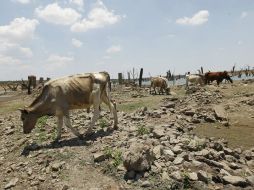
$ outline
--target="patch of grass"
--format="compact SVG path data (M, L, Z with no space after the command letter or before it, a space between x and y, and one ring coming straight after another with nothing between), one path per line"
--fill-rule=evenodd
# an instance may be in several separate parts
M44 117L40 117L38 120L36 124L38 127L39 128L41 129L39 130L44 130L41 128L45 126L47 122L48 116L42 116Z
M149 129L147 129L144 125L140 125L137 130L138 135L143 136L141 135L149 134L150 133Z
M117 149L113 150L112 148L106 147L104 151L107 156L112 159L111 165L115 168L117 168L123 161L122 157L122 153L121 151Z
M114 151L112 155L113 161L112 165L115 167L118 167L123 161L122 156L122 152L118 150L117 150L115 151Z
M80 160L79 165L81 166L85 166L87 162L86 160Z
M107 120L103 118L99 120L99 124L100 128L104 129L105 128L109 126L109 124Z
M47 122L48 116L44 116L40 118L39 118L36 124L37 127L35 128L35 132L39 134L38 139L38 143L40 143L44 142L48 139L47 134L44 127L45 127L45 126Z
M104 150L105 155L108 157L112 157L113 151L113 149L112 148L106 147Z
M125 102L121 104L117 104L117 110L127 112L129 113L134 111L142 107L146 107L145 106L149 108L158 108L161 101L161 100L166 97L161 95L153 96L151 94L151 96L139 98L133 98L131 102Z
M62 153L60 152L56 152L54 155L54 157L58 160L63 160L61 161L68 160L73 157L73 154L71 152L67 151L66 151Z
M181 174L183 178L183 189L189 189L191 186L189 176L186 172L184 172Z

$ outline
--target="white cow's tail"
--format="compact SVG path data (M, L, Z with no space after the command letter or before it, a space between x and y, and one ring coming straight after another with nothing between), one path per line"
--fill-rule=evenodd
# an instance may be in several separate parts
M111 95L110 91L111 91L110 79L110 75L108 74L106 88L106 92L108 96L109 100L110 102L111 100Z

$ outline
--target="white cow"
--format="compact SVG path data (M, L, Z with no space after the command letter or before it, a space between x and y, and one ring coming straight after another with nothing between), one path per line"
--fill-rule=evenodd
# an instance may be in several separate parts
M186 74L186 89L189 88L189 83L192 83L198 85L196 84L200 84L202 86L205 84L204 77L203 75L197 74Z
M94 110L94 114L93 116L87 132L88 134L92 133L92 129L100 114L99 106L102 101L109 106L111 112L113 112L114 118L114 129L118 128L117 127L117 114L115 109L106 92L105 83L101 82L101 80L96 79L93 74L79 74L66 77L60 78L47 82L43 88L41 94L33 101L31 105L23 109L20 109L21 113L21 119L23 122L23 131L25 134L30 133L35 126L38 118L45 115L53 115L57 116L58 120L58 130L56 140L59 140L61 137L61 130L63 125L63 121L68 128L78 137L83 137L76 129L74 129L71 125L69 114L69 110L74 109L79 109L90 108L93 104Z

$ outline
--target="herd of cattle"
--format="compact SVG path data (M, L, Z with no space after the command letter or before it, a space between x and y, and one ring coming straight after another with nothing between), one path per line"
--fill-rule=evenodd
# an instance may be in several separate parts
M97 73L78 74L53 80L46 82L39 96L32 102L30 106L20 109L21 113L21 119L23 122L23 131L25 134L30 133L35 126L38 119L44 115L55 116L58 118L57 125L57 135L56 140L60 140L63 123L77 136L80 138L84 137L75 129L71 125L69 111L73 109L86 109L89 111L90 107L93 106L94 112L91 122L87 131L86 135L90 135L93 133L92 129L99 117L100 113L100 105L103 101L108 106L114 119L114 129L117 129L118 120L115 106L110 97L110 75L106 72L101 72ZM186 74L186 87L188 88L189 82L204 85L216 80L218 85L225 79L232 83L232 80L227 72L208 72L203 75L191 74ZM167 79L163 77L153 77L151 79L150 94L152 88L156 94L156 88L159 88L159 93L164 93L169 94L170 90L168 86Z
M189 83L196 84L198 84L202 86L206 84L210 84L211 82L216 81L218 86L225 78L226 81L233 82L229 75L227 71L223 71L225 72L208 72L204 74L189 74L191 73L186 74L186 89L189 88ZM169 94L170 90L170 89L167 84L167 79L164 77L153 77L152 79L151 77L150 95L152 92L152 88L154 92L156 95L156 88L159 88L159 94L164 93Z

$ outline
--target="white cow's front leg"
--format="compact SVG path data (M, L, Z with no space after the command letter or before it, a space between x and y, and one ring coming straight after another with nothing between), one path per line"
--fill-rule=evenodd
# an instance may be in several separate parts
M69 127L67 128L71 129L72 133L77 136L77 137L82 138L82 136L76 129L71 126L71 124L69 114L67 115L65 115L64 120L66 127Z
M58 116L57 125L57 135L55 140L56 142L60 140L61 136L62 129L63 123L63 116Z

